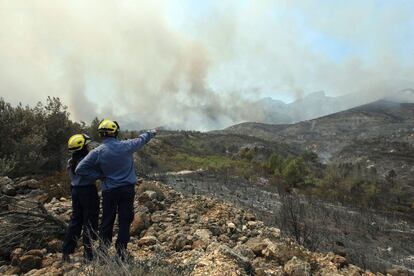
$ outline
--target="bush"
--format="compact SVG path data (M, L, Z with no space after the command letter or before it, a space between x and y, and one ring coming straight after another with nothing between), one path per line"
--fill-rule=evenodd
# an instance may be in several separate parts
M377 203L379 203L379 197L381 194L380 190L382 186L375 170L367 168L362 164L356 163L343 163L341 164L332 164L327 167L323 178L317 184L318 193L326 198L344 203L354 203L360 206L377 207Z
M299 184L304 183L308 174L308 169L302 157L291 157L285 158L277 154L273 154L269 159L264 165L264 170L271 174L271 183L275 184L284 190L288 190L293 187L297 187Z
M0 143L0 154L2 157L0 164L0 173L9 175L13 177L32 174L60 171L64 168L67 156L66 143L68 138L75 133L81 132L85 129L85 125L72 122L67 111L67 107L62 104L59 98L54 98L48 97L45 105L39 102L34 108L27 106L18 105L14 108L2 98L0 98L0 135L2 138L2 143Z
M305 151L305 152L301 154L301 158L302 157L304 161L309 162L317 162L318 160L318 155L315 153L311 151Z
M292 186L295 186L300 183L304 181L304 177L306 176L307 172L302 158L296 158L286 161L282 170L282 175L287 182Z
M272 154L264 165L265 170L270 174L274 174L281 173L282 170L284 166L285 160L285 158L278 154Z
M240 151L240 157L241 159L245 159L251 161L255 157L256 153L256 148L249 148L245 147L247 148L242 148Z

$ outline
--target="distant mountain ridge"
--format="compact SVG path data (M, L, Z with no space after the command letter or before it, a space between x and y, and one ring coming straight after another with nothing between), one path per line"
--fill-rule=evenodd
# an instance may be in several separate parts
M342 111L378 100L380 98L369 94L361 93L353 93L335 97L329 96L328 97L324 91L319 91L310 94L291 103L287 104L281 101L270 98L263 98L257 102L268 114L277 113L284 115L284 119L279 122L271 122L274 123L292 123L316 118ZM404 102L414 102L414 89L409 88L396 93L385 96L384 99L391 101ZM261 123L270 123L268 121Z
M252 110L256 110L258 114L262 114L262 119L257 121L257 123L276 124L289 124L321 117L373 102L381 98L388 101L399 102L414 102L414 89L408 88L401 91L381 97L382 94L375 95L375 93L353 93L335 97L326 95L325 91L318 91L307 95L291 103L286 103L282 101L267 97L251 103L248 107ZM141 118L139 114L132 113L121 117L119 120L124 129L135 130L145 129L152 126L145 126L136 118ZM217 129L221 129L229 125L219 119L216 119ZM166 125L165 129L175 129L175 127ZM245 121L252 121L247 116Z
M281 142L315 152L326 162L352 163L357 162L364 164L370 168L375 168L379 175L385 177L393 170L396 174L398 180L407 185L406 193L414 195L414 186L412 182L414 178L414 103L411 99L414 91L410 89L405 91L398 97L389 97L370 103L314 119L291 124L276 125L259 123L243 123L226 128L218 133L227 133L253 136L268 140ZM403 100L408 102L400 102Z

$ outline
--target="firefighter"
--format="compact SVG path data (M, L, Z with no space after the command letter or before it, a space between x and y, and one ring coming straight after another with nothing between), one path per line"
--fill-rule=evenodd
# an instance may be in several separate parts
M100 173L90 173L89 176L80 176L75 173L75 169L78 164L89 152L88 145L90 138L84 134L75 134L68 141L68 149L72 152L72 156L68 161L67 170L71 180L72 215L63 244L63 261L70 262L70 256L74 251L78 240L83 229L83 235L84 257L88 260L92 260L93 256L92 247L92 242L96 239L98 230L99 208L99 197L95 183L96 179L100 177Z
M93 176L96 171L101 171L103 175L102 190L102 197L103 213L99 231L102 248L105 249L109 247L112 241L114 223L116 215L118 214L118 223L119 227L117 240L115 245L118 256L123 260L130 255L126 251L128 243L130 239L130 226L134 217L134 208L135 186L137 182L137 177L135 173L133 154L152 139L156 134L156 130L148 131L142 134L138 138L121 141L117 139L120 128L116 121L106 119L101 121L98 127L99 134L103 139L103 143L98 147L90 152L78 165L76 169L77 174L85 176Z

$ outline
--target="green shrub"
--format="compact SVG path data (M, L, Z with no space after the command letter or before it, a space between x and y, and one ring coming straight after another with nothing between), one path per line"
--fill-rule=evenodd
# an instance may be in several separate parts
M309 150L305 151L305 152L301 154L301 158L302 157L304 161L309 162L317 162L318 160L318 155L315 153L311 151L307 151Z
M34 108L20 104L14 107L0 98L0 125L1 123L0 134L2 141L0 144L0 154L2 157L2 170L7 171L1 173L6 173L13 177L31 174L56 172L64 169L67 155L66 144L68 138L75 133L85 131L85 125L72 122L67 111L67 107L62 104L59 98L54 98L48 97L45 105L39 102Z
M255 157L256 153L256 149L254 148L242 148L240 151L240 157L241 159L245 159L251 161Z
M272 154L264 165L264 169L270 174L274 174L281 173L282 170L284 166L285 160L285 158L278 154Z
M246 161L234 159L226 156L213 155L201 156L190 155L185 153L178 153L170 157L172 158L169 160L181 169L188 169L193 170L200 169L220 170L225 169L233 169L237 170L239 168L245 168L250 162Z
M307 173L306 168L304 162L302 158L295 158L286 161L282 169L282 175L287 182L291 185L294 186L299 183L303 182L305 177Z
M280 183L276 185L279 186L283 184L283 189L289 189L293 187L296 187L300 184L304 183L308 174L309 170L306 165L302 157L290 157L284 158L283 156L276 154L272 154L268 160L263 166L265 170L271 175L271 184Z
M373 206L380 202L379 198L381 195L381 188L382 186L378 178L376 171L365 167L363 164L355 163L343 163L341 164L331 164L326 168L324 176L317 185L318 193L329 199L340 202L356 204L360 206L376 207L378 206Z

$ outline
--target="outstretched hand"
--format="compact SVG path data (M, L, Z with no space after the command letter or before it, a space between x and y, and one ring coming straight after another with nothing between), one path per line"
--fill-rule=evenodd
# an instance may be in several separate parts
M156 128L149 131L153 136L156 136L159 131L159 128Z

